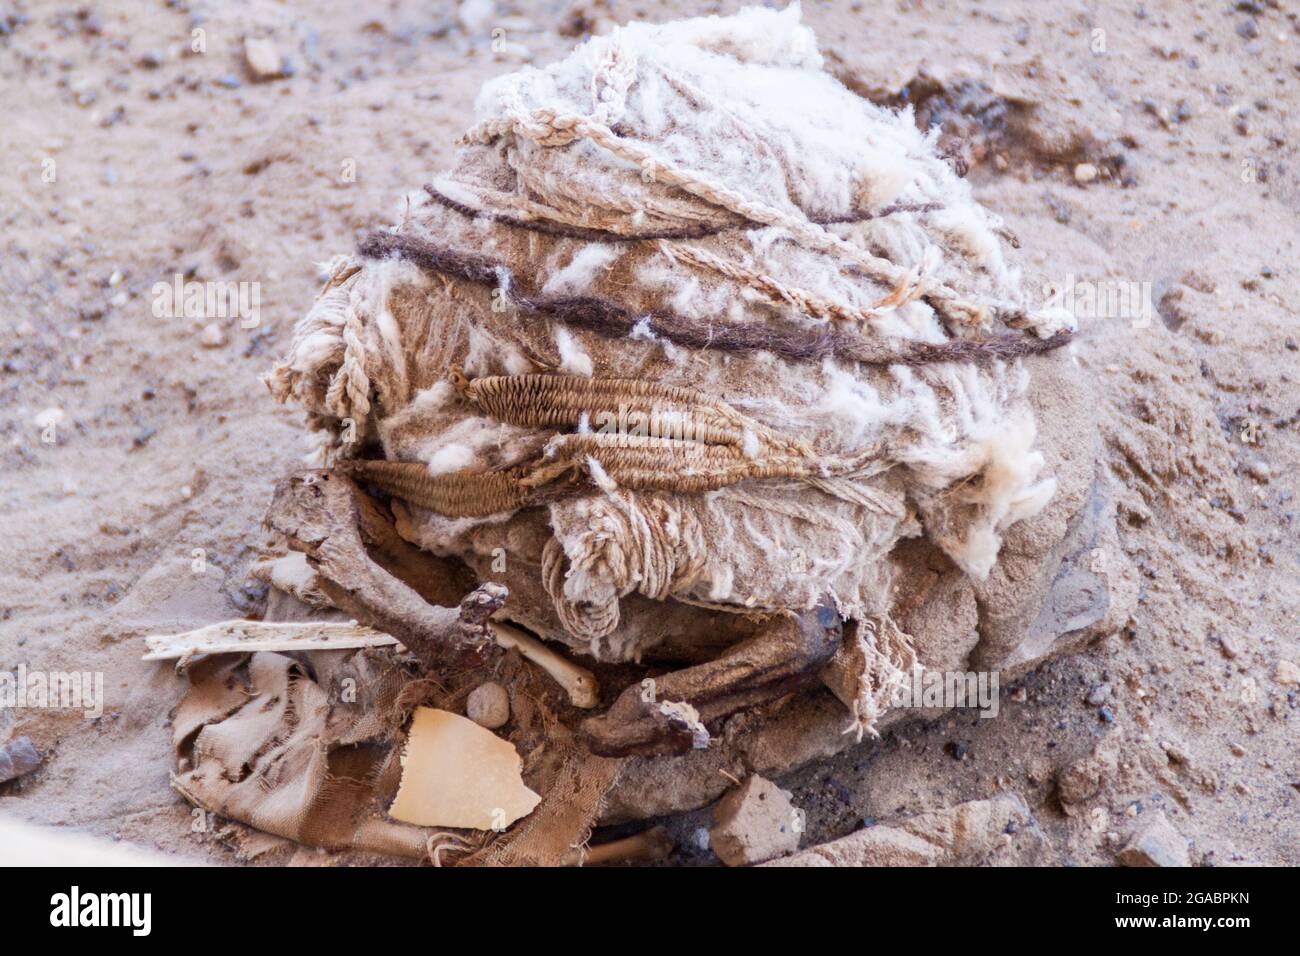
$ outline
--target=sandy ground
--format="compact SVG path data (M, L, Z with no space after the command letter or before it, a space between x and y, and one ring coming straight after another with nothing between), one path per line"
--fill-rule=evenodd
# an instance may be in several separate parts
M143 633L192 627L255 611L262 595L245 578L273 481L297 464L305 448L295 411L275 406L259 381L320 285L320 263L396 216L403 196L446 162L481 82L529 57L546 63L603 21L728 11L730 3L484 4L300 2L27 2L0 2L0 502L0 668L103 672L107 705L101 718L54 710L0 710L0 739L29 734L48 758L35 774L0 787L0 812L219 863L234 859L170 788L170 713L184 686L168 667L139 662ZM1098 417L1119 496L1122 545L1143 576L1139 611L1124 630L1005 689L997 720L965 715L912 726L782 779L810 820L805 846L881 820L1013 790L1026 799L1043 832L1046 863L1107 865L1144 815L1160 809L1187 839L1196 863L1300 864L1300 757L1296 743L1300 650L1295 480L1300 467L1300 288L1293 273L1300 222L1296 119L1300 103L1300 17L1283 3L899 2L807 4L829 65L852 89L960 126L975 146L975 192L1020 234L1022 267L1033 282L1147 283L1159 310L1149 324L1120 317L1085 320L1077 360L1105 386ZM260 324L155 317L153 285L185 278L259 283ZM245 36L272 36L290 75L256 83L243 60ZM1057 780L1078 761L1101 768L1098 792L1067 806ZM676 862L713 862L685 837ZM705 819L699 813L674 825L683 838Z

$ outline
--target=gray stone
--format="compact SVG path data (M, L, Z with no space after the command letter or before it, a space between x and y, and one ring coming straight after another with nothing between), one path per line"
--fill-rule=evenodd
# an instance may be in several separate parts
M0 785L33 771L41 764L42 758L29 737L20 737L0 748Z
M714 853L728 866L752 865L788 854L798 849L799 841L798 815L787 793L768 780L752 774L745 782L726 795L714 808L714 825L710 831L710 845Z
M1130 841L1118 854L1117 859L1120 864L1129 867L1187 867L1191 865L1187 841L1169 822L1162 811L1154 811Z

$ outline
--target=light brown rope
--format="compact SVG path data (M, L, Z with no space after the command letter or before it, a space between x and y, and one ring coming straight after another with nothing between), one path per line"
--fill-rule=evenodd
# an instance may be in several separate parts
M967 324L980 324L988 318L988 307L961 299L954 291L940 284L923 282L916 270L908 270L852 244L807 217L801 210L783 211L726 184L681 167L668 158L621 136L596 119L562 113L547 107L526 111L516 84L502 92L503 115L477 124L463 135L461 142L487 144L507 134L521 135L543 146L563 146L584 137L652 175L655 181L671 185L756 223L783 228L808 248L852 261L866 276L893 290L877 308L891 307L924 295L949 318Z

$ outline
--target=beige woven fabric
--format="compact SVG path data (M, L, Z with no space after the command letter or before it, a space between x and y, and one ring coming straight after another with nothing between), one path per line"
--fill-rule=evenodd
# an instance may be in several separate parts
M822 70L814 38L797 14L754 8L732 17L630 26L587 42L559 65L507 75L485 87L458 159L393 231L336 260L317 304L298 324L287 358L267 379L275 395L305 407L323 462L379 458L397 465L359 465L361 475L398 496L402 532L434 553L455 554L512 589L511 613L529 626L604 660L637 659L657 637L654 628L624 626L623 607L632 595L743 612L812 606L828 594L847 618L883 622L889 607L888 555L900 538L926 534L972 577L989 573L1007 526L1042 509L1055 485L1042 471L1019 353L1069 328L1069 316L1025 309L1016 272L1005 260L1002 224L979 205L908 114L893 114L853 95ZM890 633L888 661L857 647L872 686L909 663L906 636L870 628L860 634ZM540 587L554 613L520 605Z

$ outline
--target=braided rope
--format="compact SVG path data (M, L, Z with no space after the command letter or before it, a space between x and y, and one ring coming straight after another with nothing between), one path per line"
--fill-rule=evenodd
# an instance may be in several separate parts
M753 222L783 228L810 249L850 259L869 278L889 287L893 291L877 305L878 309L890 308L923 296L948 317L966 324L983 324L988 318L988 307L960 299L955 292L942 284L925 282L915 269L908 270L850 243L809 219L802 211L785 212L730 186L684 168L652 150L615 134L608 126L593 119L542 107L529 112L523 107L516 82L502 97L504 115L478 123L463 135L461 142L487 144L507 134L522 135L542 146L565 146L580 138L588 139L621 158L640 167L657 181L676 187Z
M722 258L704 249L675 242L660 241L660 249L673 261L681 260L698 267L709 269L733 281L746 285L760 293L771 303L777 305L788 305L809 316L821 319L848 322L864 323L878 314L876 307L866 310L844 306L799 288L785 284L770 275Z
M352 418L359 425L370 412L370 382L366 369L367 353L364 340L365 329L358 310L350 307L342 331L344 346L343 360L326 393L326 405L339 419Z
M520 294L517 276L503 263L439 246L416 236L396 233L372 233L361 242L359 255L375 259L402 257L427 271L479 284L512 289L510 304L605 336L626 336L638 328L686 348L715 349L741 353L767 351L795 361L819 361L828 356L879 366L1005 360L1046 353L1070 343L1074 333L1064 330L1044 339L1012 333L976 339L953 339L939 343L905 340L872 341L845 326L787 332L766 325L743 323L704 323L662 310L639 314L608 300L591 297L555 297Z

